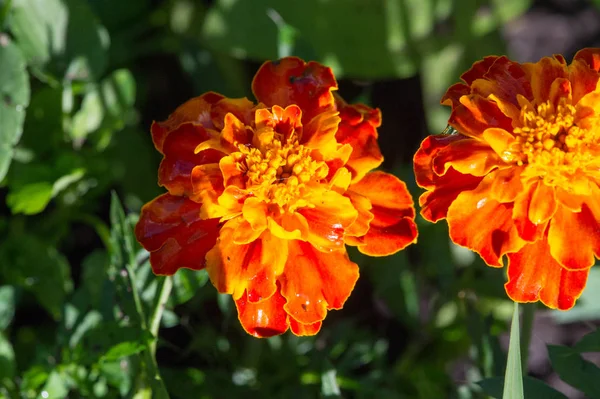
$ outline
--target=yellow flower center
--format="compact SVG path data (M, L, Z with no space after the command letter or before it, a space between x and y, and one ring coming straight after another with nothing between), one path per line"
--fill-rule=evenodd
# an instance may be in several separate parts
M311 184L317 184L328 175L328 166L322 161L315 160L310 156L311 150L298 142L294 134L282 144L282 135L274 132L273 139L262 148L250 147L241 144L237 146L242 155L237 162L237 166L240 171L244 172L247 178L246 187L253 195L269 204L277 204L282 211L293 211L298 208L311 205L304 198L308 192Z
M516 140L508 152L517 155L516 162L519 166L527 164L526 176L543 178L545 183L551 185L559 185L565 188L569 189L571 185L569 181L576 173L589 166L592 161L597 158L597 144L599 135L596 129L590 130L579 127L576 123L576 109L564 97L559 100L557 107L548 101L535 107L528 103L522 106L519 122L521 126L514 129Z

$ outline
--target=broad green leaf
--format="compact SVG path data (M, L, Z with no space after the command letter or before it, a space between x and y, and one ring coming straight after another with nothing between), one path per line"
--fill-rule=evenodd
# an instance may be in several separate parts
M36 214L44 210L52 198L52 184L47 182L38 182L36 183L28 184L11 191L7 196L6 201L7 204L13 213L22 213L28 215Z
M5 285L0 287L0 331L6 329L10 324L14 316L15 310L15 287L9 285Z
M9 340L5 337L3 333L0 333L0 381L6 378L11 379L13 378L16 370L15 358L15 354L12 346Z
M49 61L52 54L65 52L67 27L69 16L69 11L62 0L13 0L13 7L11 11L10 28L25 56L29 64L41 65Z
M523 377L521 365L520 342L519 313L518 303L515 302L511 326L509 347L503 394L503 399L524 399L523 384Z
M573 349L579 353L592 352L600 352L600 329L596 329L596 330L592 332L587 334L579 341L574 345Z
M69 131L71 138L77 147L80 147L87 135L99 128L104 116L104 111L100 96L98 92L95 90L87 93L83 98L81 108L74 114Z
M118 389L122 397L126 397L132 386L134 377L139 371L130 359L122 359L122 360L110 362L101 362L98 366L100 372L106 379L108 384Z
M106 66L106 49L108 45L107 34L97 21L86 1L82 0L15 0L10 20L10 28L26 57L28 63L37 67L41 67L53 60L53 68L58 76L62 76L73 61L81 60L86 66L76 75L66 76L70 79L92 80L100 77Z
M16 45L5 36L0 43L0 95L0 181L3 180L8 170L13 154L13 147L19 140L22 134L25 115L25 110L29 103L30 95L29 79L26 71L26 67L24 59Z
M418 42L427 39L433 28L436 18L435 2L419 0L373 0L367 3L361 0L322 1L318 0L295 1L257 0L253 2L220 0L208 11L201 36L205 43L215 50L226 51L236 57L260 60L278 58L280 39L280 29L270 16L277 14L292 29L297 33L292 53L307 59L316 59L334 68L338 74L360 78L375 78L406 77L414 74L419 61L415 48Z
M548 351L553 370L557 373L564 382L582 391L588 397L595 398L600 397L600 386L597 381L600 381L600 368L594 364L584 359L578 352L571 348L563 346L553 345L548 345Z
M523 389L524 397L528 399L568 399L565 395L549 386L542 381L528 376L524 376L523 381ZM502 398L503 393L504 377L491 377L478 382L477 383L483 390L487 394L492 397L498 399Z

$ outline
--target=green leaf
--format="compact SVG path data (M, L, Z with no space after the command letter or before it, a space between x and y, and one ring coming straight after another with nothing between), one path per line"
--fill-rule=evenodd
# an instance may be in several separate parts
M36 214L44 210L52 198L53 186L47 182L39 182L25 185L15 190L11 190L6 199L6 203L13 213L22 213L28 215Z
M67 295L72 289L72 284L69 265L65 257L54 247L45 243L35 236L22 234L11 234L8 239L0 244L0 275L3 281L12 285L19 286L33 293L41 305L57 320L61 317L61 312Z
M99 78L106 67L107 62L105 53L108 45L107 35L104 29L97 23L96 18L85 0L15 0L10 21L10 27L12 32L23 51L28 63L36 67L42 67L50 61L54 63L53 68L59 75L63 75L74 61L83 63L83 68L79 68L77 74L69 74L68 79L92 80Z
M0 77L0 181L3 180L8 170L13 154L13 147L19 140L22 134L25 115L25 110L29 103L30 95L29 79L26 70L25 61L20 51L12 41L5 36L0 43Z
M196 293L199 290L208 282L208 274L204 271L195 271L188 269L181 269L173 275L173 290L171 297L175 304L178 305L189 301Z
M15 310L15 288L12 286L6 285L0 287L0 330L6 329L10 324L14 316Z
M321 376L321 393L324 398L341 398L341 392L336 377L336 371L330 363L329 361L325 361L325 369Z
M316 0L295 1L257 0L252 2L220 0L207 12L202 34L202 40L214 50L225 51L239 58L248 58L256 60L278 59L281 41L281 23L276 25L271 16L276 15L297 33L293 42L287 41L294 48L289 52L307 59L315 59L333 67L337 73L358 78L374 78L407 77L415 74L419 61L416 49L419 42L428 38L434 26L436 18L436 2L417 0L392 1L386 0L373 0L367 3L361 0L326 1Z
M600 396L600 386L597 381L600 381L600 368L594 364L586 360L575 350L564 346L552 345L548 345L548 350L551 363L554 370L564 382L582 391L588 397L596 398Z
M11 379L14 377L16 369L15 358L15 354L13 348L11 344L1 332L0 335L0 381L6 378Z
M119 343L112 347L101 357L100 362L108 362L121 359L121 358L131 356L137 354L141 352L147 348L147 342L142 339L136 341L131 341L123 342ZM152 338L149 332L144 338L147 340Z
M542 381L528 376L524 376L523 381L523 387L524 397L528 399L568 399L565 395L549 386ZM504 377L493 377L482 380L476 383L483 389L485 393L494 398L501 399L503 394Z
M579 353L592 352L600 352L600 329L596 329L596 330L592 332L587 334L579 341L574 345L573 349Z
M503 394L503 399L524 399L523 386L523 377L521 365L520 344L519 311L518 303L515 302L511 326L509 347Z
M46 382L41 391L40 397L45 398L66 398L69 392L69 389L67 385L66 376L62 373L55 370L50 373Z

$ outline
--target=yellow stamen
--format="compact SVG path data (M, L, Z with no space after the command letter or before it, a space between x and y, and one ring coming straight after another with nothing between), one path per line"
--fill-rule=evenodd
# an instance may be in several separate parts
M238 159L237 166L239 170L245 173L247 178L246 187L254 196L270 204L277 204L282 211L293 211L299 207L310 206L303 198L307 195L310 183L317 183L327 177L329 170L325 162L315 160L310 156L311 150L298 142L297 137L293 134L282 144L283 137L280 133L272 132L257 132L257 134L273 134L273 139L262 148L250 147L242 144L237 145L241 155Z

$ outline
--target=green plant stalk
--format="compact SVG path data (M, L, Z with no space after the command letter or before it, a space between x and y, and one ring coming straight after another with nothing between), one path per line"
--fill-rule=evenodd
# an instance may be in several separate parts
M0 10L0 30L3 30L5 27L5 25L7 17L12 5L12 0L7 0L3 7Z
M172 290L173 284L172 277L166 275L159 283L159 296L150 319L149 329L151 333L156 339L151 342L150 349L151 354L154 358L156 352L158 333L159 328L161 319L164 312L165 306L168 299Z
M148 342L143 354L148 373L152 383L153 396L159 399L164 399L169 398L168 392L160 375L159 369L154 354L156 345L155 343L156 339L151 340L153 341ZM129 259L126 265L127 272L132 291L132 294L136 310L140 318L140 325L143 330L150 331L147 322L141 299L135 282L136 280L134 267L136 263L132 253L130 251L128 254ZM160 306L160 299L159 302L157 306ZM151 335L156 338L155 334ZM162 317L162 312L160 314Z
M523 378L521 365L519 315L518 303L515 302L511 326L509 346L506 370L505 374L503 394L503 399L524 399L523 386Z
M521 359L522 369L525 374L527 374L527 365L529 353L529 348L531 341L534 320L535 316L536 304L532 303L533 304L527 304L523 306L522 320L521 337Z

